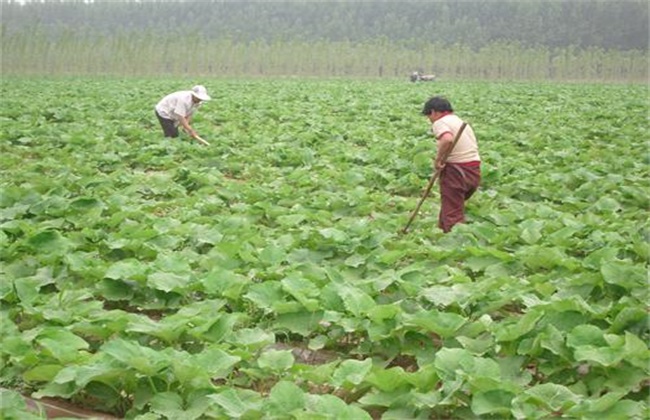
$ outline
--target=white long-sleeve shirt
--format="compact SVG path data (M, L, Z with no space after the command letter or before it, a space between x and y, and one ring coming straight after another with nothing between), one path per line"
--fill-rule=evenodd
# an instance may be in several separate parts
M172 120L178 123L180 121L180 117L189 118L198 107L199 104L193 104L192 95L191 91L178 91L165 96L155 107L156 111L161 117Z

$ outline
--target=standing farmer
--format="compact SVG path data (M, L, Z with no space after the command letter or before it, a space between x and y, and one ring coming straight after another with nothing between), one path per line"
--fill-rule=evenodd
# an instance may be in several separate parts
M471 197L478 187L480 182L480 159L477 141L472 129L468 124L450 153L455 135L462 125L463 121L453 113L453 109L449 101L442 97L432 97L425 103L422 112L432 122L432 132L437 140L437 150L435 162L435 169L440 171L440 182L441 204L438 226L446 233L450 231L455 224L465 222L465 201ZM446 163L443 157L449 154Z
M172 93L164 97L155 107L155 112L163 130L165 137L177 138L179 134L178 126L180 125L191 137L200 141L202 140L191 126L192 116L202 103L211 99L205 87L201 85L197 85L188 91L180 91Z

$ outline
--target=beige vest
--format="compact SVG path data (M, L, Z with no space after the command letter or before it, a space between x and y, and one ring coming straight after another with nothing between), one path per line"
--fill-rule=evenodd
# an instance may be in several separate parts
M480 161L477 139L470 125L467 125L447 161L451 163L460 163L476 161ZM444 134L449 132L454 138L463 122L459 117L454 114L448 114L435 121L432 125L432 132L438 140Z

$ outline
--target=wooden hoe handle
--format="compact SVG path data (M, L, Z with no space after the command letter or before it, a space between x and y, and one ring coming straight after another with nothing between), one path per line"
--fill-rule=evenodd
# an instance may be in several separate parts
M208 146L211 144L209 143L200 137L198 136L196 136L195 139L204 145Z

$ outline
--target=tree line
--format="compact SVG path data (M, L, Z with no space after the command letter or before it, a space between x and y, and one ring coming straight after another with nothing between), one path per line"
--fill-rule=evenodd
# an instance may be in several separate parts
M648 50L648 2L635 0L602 1L554 0L529 1L495 0L469 1L304 1L138 1L95 1L90 4L79 1L48 1L44 3L30 2L22 6L16 1L4 1L2 5L3 24L9 32L29 30L37 24L51 34L59 34L68 27L85 34L113 34L126 31L149 31L156 33L196 34L209 39L229 37L238 43L263 39L269 41L292 39L364 42L384 37L394 42L406 43L424 40L449 45L460 43L476 49L495 42L517 42L527 47L563 48L568 47L628 50Z
M89 4L80 1L32 2L23 5L9 1L2 2L2 73L61 74L122 74L145 75L173 74L238 75L269 75L402 77L414 70L438 73L441 77L459 78L648 81L648 3L643 1L599 1L585 2L570 0L527 2L496 1L466 2L416 2L352 1L318 2L304 0L289 2L166 2L156 1L122 2L95 1Z

